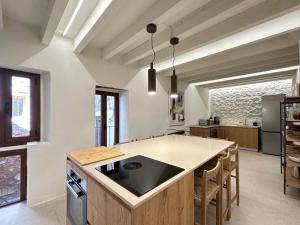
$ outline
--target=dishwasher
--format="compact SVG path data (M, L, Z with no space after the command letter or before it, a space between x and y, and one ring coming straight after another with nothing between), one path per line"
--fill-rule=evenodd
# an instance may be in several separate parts
M86 225L87 223L87 181L80 176L75 170L68 165L67 166L67 174L65 184L66 182L67 190L67 216L69 220L72 225Z

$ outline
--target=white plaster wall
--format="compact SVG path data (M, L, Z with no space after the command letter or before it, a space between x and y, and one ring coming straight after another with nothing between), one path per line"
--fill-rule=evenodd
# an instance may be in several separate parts
M215 89L210 90L210 102L211 112L213 116L221 116L221 123L234 123L232 124L244 123L244 120L247 119L247 123L252 124L255 120L261 125L262 115L262 110L261 97L265 95L286 94L291 95L292 79L276 81L253 84L237 86Z
M186 88L185 95L185 100L186 120L186 125L193 125L198 124L199 119L205 119L209 117L209 90L205 88L202 88L191 84Z
M45 91L44 95L42 99L43 110L42 114L44 121L43 125L48 127L47 143L38 143L28 146L28 204L33 205L63 195L65 191L64 184L65 172L65 153L70 150L94 145L94 119L93 115L94 111L94 95L95 81L82 64L76 55L72 53L72 42L56 37L49 47L40 44L39 31L33 28L8 20L5 20L5 29L0 32L0 64L16 67L14 66L21 66L48 71L50 77L42 77L42 85ZM45 89L45 85L49 86L50 90Z
M103 86L121 88L129 90L121 99L121 105L129 105L124 110L122 119L128 118L128 122L122 124L121 130L124 134L123 140L150 136L163 133L168 126L168 100L169 78L158 77L156 96L148 96L147 91L147 72L124 66L118 61L108 62L101 60L100 52L94 49L87 49L80 55L73 54L71 41L56 37L49 46L42 45L40 41L40 33L37 29L6 19L5 24L5 29L0 32L0 65L15 67L22 67L46 71L42 76L43 91L42 102L43 133L45 142L28 144L28 192L27 201L29 205L33 205L56 198L65 194L64 180L65 176L65 155L68 151L80 148L95 146L94 125L94 93L96 84ZM199 100L198 94L191 94L196 90L187 92L186 97L190 94ZM188 113L194 107L187 107L186 113L192 117L196 115ZM180 89L185 90L185 84L179 83ZM191 102L195 105L199 104L197 100ZM201 105L197 110L202 110ZM185 117L189 122L189 116Z

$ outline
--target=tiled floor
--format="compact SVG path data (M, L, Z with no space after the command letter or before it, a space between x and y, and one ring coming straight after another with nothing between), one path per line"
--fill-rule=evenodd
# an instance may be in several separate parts
M300 191L289 189L287 195L283 195L282 177L279 168L279 157L270 156L246 151L241 151L240 157L241 161L241 203L239 208L234 204L231 221L225 223L229 225L295 225L300 224ZM61 225L65 224L65 200L61 200L49 204L31 209L27 207L24 203L14 205L6 207L0 209L0 225ZM214 216L214 207L210 206L208 225L215 225Z
M33 208L27 207L25 202L23 203L18 203L10 206L4 207L0 209L0 224L3 225L65 225L65 221L66 209L65 205L66 203L65 199L61 199L54 202Z

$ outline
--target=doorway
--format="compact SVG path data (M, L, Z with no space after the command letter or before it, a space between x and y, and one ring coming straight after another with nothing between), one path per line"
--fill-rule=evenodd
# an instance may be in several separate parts
M96 138L96 146L103 146L112 147L119 142L119 94L111 92L99 91L97 89L95 97L95 106Z
M26 183L27 181L26 176L27 172L26 159L27 158L26 149L20 149L18 150L0 151L0 207L8 205L25 200L26 198Z

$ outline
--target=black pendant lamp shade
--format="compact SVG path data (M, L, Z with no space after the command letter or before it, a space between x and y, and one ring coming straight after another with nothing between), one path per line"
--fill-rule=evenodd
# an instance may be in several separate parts
M157 27L155 24L151 23L149 24L148 24L146 29L149 34L150 32L151 36L151 46L153 53L153 59L151 63L150 62L150 67L148 70L148 94L151 95L155 95L156 93L156 71L153 67L153 65L155 58L155 53L153 45L153 36L156 31L157 31Z
M151 62L150 67L148 70L148 94L151 95L155 95L156 93L156 71L153 67L153 62L152 64Z
M179 38L175 37L174 37L170 39L170 43L173 47L173 75L171 77L171 90L170 97L172 98L176 98L178 97L178 93L177 86L178 86L177 82L177 78L175 68L174 61L175 63L175 44L176 46L179 42Z
M175 73L175 70L173 70L173 75L171 77L171 90L170 97L172 98L176 98L178 97L177 84L177 77Z

